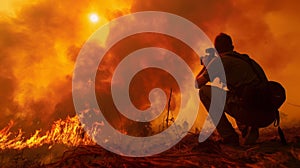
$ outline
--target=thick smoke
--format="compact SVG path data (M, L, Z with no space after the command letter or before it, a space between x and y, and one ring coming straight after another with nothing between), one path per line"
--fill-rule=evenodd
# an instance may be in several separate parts
M150 0L146 2L142 1L135 1L132 6L132 12L148 10L153 10L169 12L179 15L188 19L199 26L210 38L213 42L215 36L221 32L225 32L232 36L236 50L240 52L248 54L262 65L269 79L278 81L283 84L287 91L287 100L299 104L299 98L298 85L300 81L299 76L296 70L300 62L298 55L299 51L300 32L299 34L300 23L297 6L299 6L299 1L294 0L289 2L266 0L255 2L248 0L241 1L225 0L194 0L190 1L174 0L167 0L163 1L155 0ZM286 102L281 110L292 118L299 118L299 109L289 106Z
M129 9L126 4L116 1L105 2L84 0L76 2L68 1L52 1L42 0L29 3L24 3L25 5L12 10L16 14L0 17L0 94L1 98L0 107L1 114L0 119L0 127L3 127L11 120L15 122L15 128L22 128L29 132L41 128L45 130L49 128L54 120L60 118L64 118L68 115L75 116L71 93L71 82L74 63L81 47L91 34L102 24L106 22L106 17L112 17L112 12ZM96 24L89 21L88 17L91 12L97 12L101 18L100 22ZM116 7L116 3L124 4Z
M293 37L295 32L292 32L290 27L300 23L292 22L294 18L290 18L296 14L295 9L291 10L292 6L296 6L296 4L290 3L286 3L279 1L275 1L265 0L258 3L254 3L251 1L240 1L238 2L230 0L213 0L209 1L203 0L184 1L180 0L169 0L163 1L155 0L151 0L146 2L139 1L135 1L132 7L132 12L148 10L153 10L164 11L176 14L186 18L196 24L213 40L216 35L221 32L225 32L231 35L236 45L236 49L242 52L247 52L260 61L272 71L276 71L280 67L286 67L289 61L284 53L291 52L290 47L286 46L294 43L298 37ZM284 27L280 30L278 26L283 26L278 22L287 22L287 28ZM286 40L286 36L279 37L279 35L284 32L292 36ZM298 4L298 1L293 2Z
M298 15L298 7L300 2L295 0L287 2L266 0L255 2L248 0L241 1L225 0L193 0L189 1L177 0L171 0L123 1L119 0L107 1L69 1L52 1L42 0L29 3L15 9L13 15L5 15L0 18L0 109L1 113L0 120L0 128L4 127L12 119L16 124L16 128L21 127L29 131L50 126L53 120L70 115L75 115L71 94L71 82L74 63L81 47L88 38L100 25L113 18L132 12L151 10L165 11L183 16L196 24L213 40L218 33L225 32L232 36L236 50L247 53L258 61L264 67L269 78L280 82L286 87L288 100L295 104L300 99L298 88L299 81L298 67L300 61L298 55L300 36L300 23ZM299 109L285 105L282 110L291 118L299 118ZM100 24L91 24L88 19L88 14L95 11L104 18ZM193 54L187 48L180 46L175 49L178 55L187 54ZM187 62L191 63L198 60L190 58ZM140 100L136 102L142 107ZM161 43L169 45L162 40ZM147 41L152 41L150 36ZM172 45L166 48L172 49ZM165 86L166 91L170 88ZM136 95L140 96L138 91Z

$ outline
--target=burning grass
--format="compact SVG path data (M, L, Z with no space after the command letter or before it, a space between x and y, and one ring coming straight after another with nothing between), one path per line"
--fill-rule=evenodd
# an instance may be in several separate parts
M9 131L13 124L12 122L6 127L0 131L1 136L0 139L0 167L267 167L300 167L300 127L288 128L283 129L286 135L288 142L287 146L281 145L280 141L275 128L271 127L261 131L261 136L257 145L234 147L224 145L217 141L216 134L203 143L198 144L198 134L189 134L175 146L167 151L160 154L149 157L143 157L137 158L120 156L110 152L97 145L89 138L80 125L77 117L69 118L63 120L59 120L54 123L51 130L47 131L45 135L41 135L41 131L37 131L34 135L27 139L23 137L24 133L20 130L15 134Z
M39 147L43 145L49 145L49 149L54 144L63 144L67 146L90 145L95 144L87 135L84 131L81 125L77 116L74 117L68 117L64 120L58 120L54 122L51 129L44 134L46 135L41 135L41 130L37 130L34 135L27 139L24 138L24 133L20 128L17 133L9 132L13 125L13 120L4 128L0 132L0 149L4 150L5 149L19 149Z

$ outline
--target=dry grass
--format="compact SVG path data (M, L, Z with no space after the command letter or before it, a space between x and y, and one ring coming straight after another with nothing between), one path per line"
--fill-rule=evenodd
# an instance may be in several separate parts
M197 141L197 135L189 134L179 143L169 150L163 153L149 157L141 157L137 158L120 156L105 150L98 145L88 146L68 147L64 145L58 144L53 145L50 149L48 145L35 148L28 148L21 150L4 150L0 152L0 159L1 167L300 167L300 128L294 128L284 129L289 144L286 146L281 145L275 128L270 128L262 131L260 140L256 145L235 147L224 145L217 141L213 137L200 145Z

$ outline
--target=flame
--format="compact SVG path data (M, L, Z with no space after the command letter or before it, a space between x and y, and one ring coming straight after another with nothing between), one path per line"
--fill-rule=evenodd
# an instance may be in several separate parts
M75 116L76 117L68 117L64 120L59 119L53 123L52 128L45 133L45 135L41 135L41 130L37 130L32 136L27 139L24 138L24 133L21 129L16 133L11 132L10 129L14 126L14 122L12 121L4 128L0 131L0 149L16 149L20 150L26 148L31 148L38 147L44 145L49 145L49 149L55 144L63 144L67 146L91 145L96 144L84 131L79 121L79 117Z
M183 1L164 1L152 0L146 3L142 1L123 1L119 0L103 1L81 1L77 3L63 1L57 2L54 6L53 1L41 0L29 3L24 0L17 10L10 5L4 5L9 1L0 1L0 9L6 6L5 13L14 13L0 18L0 55L6 56L0 59L0 91L1 95L0 110L4 114L0 116L0 126L11 120L7 126L0 131L0 149L22 149L28 147L36 147L46 144L51 145L57 143L69 145L91 144L95 143L84 133L77 117L68 117L64 120L60 119L54 122L52 128L44 134L39 130L35 131L30 138L26 139L24 134L30 129L37 129L44 128L47 123L74 113L71 97L71 77L76 57L82 45L94 31L102 25L117 17L134 12L149 10L170 12L184 17L195 23L212 38L219 32L224 31L232 35L238 50L244 50L255 57L264 56L261 60L263 67L269 68L270 77L285 82L286 89L290 89L289 96L297 100L298 94L295 76L297 76L298 60L294 55L299 40L298 36L299 23L295 1L290 3L276 3L272 5L268 2L255 4L256 8L247 8L252 4L251 0L237 3L229 0L222 2L210 2L206 4L202 1L195 1L187 3ZM194 63L199 61L191 58L193 54L184 48L160 38L145 35L136 41L129 41L132 46L149 47L152 42L159 46L173 50L179 50L174 52L184 56L196 74L199 70ZM109 58L103 61L107 64L104 68L102 83L108 83L113 72L113 68L119 61L115 54L108 52ZM138 97L146 97L141 99L135 99L133 103L141 109L148 107L147 93L139 93L135 91L132 95ZM180 102L180 94L175 91L172 98L171 110L176 118ZM157 83L162 82L158 79L153 79L151 83L146 80L136 81L136 85L145 84L148 90L157 87ZM87 16L92 12L97 13L101 19L93 25ZM162 116L151 124L157 127L162 124L166 116L165 110ZM118 128L125 134L130 134L131 132L122 128L126 121L121 117ZM22 128L17 132L12 132L11 127L22 123ZM131 49L119 47L120 53L125 55L132 50ZM161 84L164 91L168 94L170 86ZM98 90L100 94L106 89L104 84ZM291 109L294 113L294 118L298 118L297 109ZM103 47L106 38L110 33L107 29L107 34L103 36ZM279 71L275 69L284 69L283 73L272 73ZM289 47L282 47L282 44L289 44ZM289 60L284 56L289 54ZM248 26L244 29L240 26ZM244 30L248 30L246 36ZM140 47L132 47L133 50ZM145 73L150 76L151 72Z
M10 120L14 120L14 125L23 129L23 132L29 133L34 133L36 129L44 128L57 119L68 116L73 116L75 112L72 104L71 85L72 75L75 61L81 47L94 31L114 18L118 16L126 14L130 12L131 1L124 2L119 0L104 1L100 3L96 0L88 1L84 0L77 3L62 1L53 5L53 1L43 0L36 1L25 1L16 5L12 2L0 2L0 45L1 55L5 55L4 59L0 58L0 92L1 96L0 109L4 114L0 117L0 128L3 128ZM88 16L92 12L97 14L99 18L98 23L91 23ZM103 41L100 45L104 45L106 39L109 33L107 29L107 33L102 35ZM5 5L5 13L2 13L2 9Z

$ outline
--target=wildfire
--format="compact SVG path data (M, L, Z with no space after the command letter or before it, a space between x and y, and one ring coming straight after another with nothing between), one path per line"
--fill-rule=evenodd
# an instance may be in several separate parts
M68 146L91 145L95 144L92 139L90 139L83 129L79 122L79 118L76 116L74 117L68 117L64 120L60 119L54 122L51 129L44 134L46 135L41 135L41 130L37 130L30 138L26 139L24 137L24 132L20 129L16 134L10 131L10 130L14 124L13 120L4 128L0 132L0 149L20 149L38 147L46 144L51 148L53 144L63 144Z
M82 1L75 3L71 1L58 1L54 6L53 1L46 1L28 2L16 5L21 9L19 11L14 8L8 9L15 16L3 15L0 19L0 52L4 57L0 59L0 91L1 95L0 110L3 114L0 117L0 124L6 123L10 120L9 124L0 131L0 149L20 149L38 147L43 145L64 144L68 146L73 146L95 144L92 139L88 137L79 121L78 116L58 120L53 123L52 128L45 133L38 129L29 139L24 136L28 128L44 128L46 123L54 117L64 117L68 114L74 114L72 99L71 79L76 58L83 44L96 29L113 19L126 14L143 11L160 11L169 12L183 17L194 23L212 38L221 31L227 32L235 38L237 49L247 51L254 58L261 57L263 67L268 67L271 78L283 81L294 81L294 77L297 73L298 63L294 57L287 59L281 53L293 56L294 50L297 46L299 39L297 35L299 24L297 14L296 3L275 3L270 6L265 3L255 4L256 8L247 8L253 3L249 1L236 2L226 1L205 4L201 1L193 1L192 3L167 1L151 1L147 2L130 0L124 1L117 0L105 1ZM191 65L194 73L198 73L200 67L196 66L195 61L199 64L199 60L193 59L190 49L169 38L150 34L132 36L123 40L123 46L114 45L116 49L103 61L102 68L98 73L99 87L96 94L103 95L102 102L108 111L107 117L112 121L112 125L119 129L124 134L143 134L136 131L136 128L150 127L158 133L165 124L167 114L165 113L149 124L133 123L116 113L114 108L107 108L113 103L104 90L110 90L107 80L112 77L113 71L122 58L135 50L146 47L156 46L168 49L181 56ZM146 73L138 73L132 85L138 87L131 87L131 93L134 105L142 109L149 107L148 94L150 90L160 85L167 94L170 88L174 88L171 107L175 119L181 106L188 106L181 103L178 90L175 84L171 84L172 79L165 76L159 79L157 74L150 71L142 71ZM296 100L299 95L297 90L297 82L284 83L290 90L290 96ZM100 47L105 46L107 37L115 34L108 29L103 35ZM11 130L14 125L14 121L22 124L22 128L15 132ZM289 112L289 118L300 116ZM247 26L248 31L245 36L244 29L240 26ZM97 55L98 50L91 50L92 54ZM200 121L195 125L200 125L203 120L199 114ZM102 127L101 122L95 128ZM2 9L5 1L0 3ZM278 69L285 74L277 73ZM283 111L298 111L287 109ZM129 129L122 128L130 125ZM288 48L281 44L288 44ZM122 27L118 28L122 31Z

